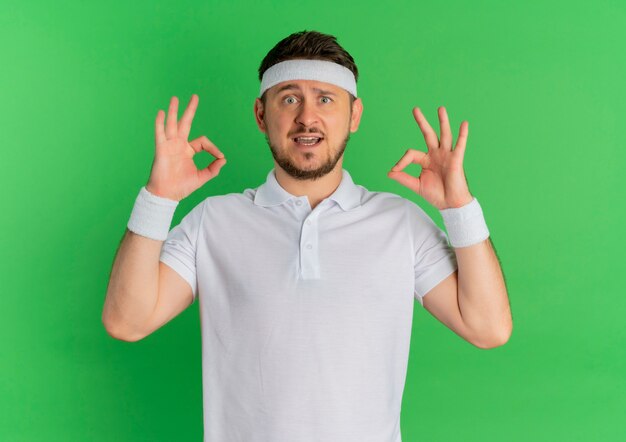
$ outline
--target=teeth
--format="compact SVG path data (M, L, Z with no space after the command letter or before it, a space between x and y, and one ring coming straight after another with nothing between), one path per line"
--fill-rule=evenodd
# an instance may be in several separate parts
M318 142L321 138L315 137L299 137L295 139L297 140L295 141L300 142L308 144L314 144Z

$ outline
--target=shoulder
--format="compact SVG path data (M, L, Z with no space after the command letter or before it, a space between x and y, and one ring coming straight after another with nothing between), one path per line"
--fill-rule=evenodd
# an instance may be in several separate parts
M196 206L191 210L199 212L210 212L212 216L227 215L231 213L235 210L239 211L244 210L254 210L255 205L254 200L260 185L256 187L246 187L243 191L207 196L200 200Z
M405 221L410 231L428 231L432 232L437 225L431 216L416 202L396 194L389 192L367 192L364 203L371 206L375 212L384 213L391 213L396 217L402 217Z
M394 193L382 191L371 191L365 190L362 200L362 205L366 205L371 207L377 211L395 211L411 218L427 222L432 220L425 210L415 202L411 200Z
M362 186L358 186L361 191L361 205L365 206L377 211L391 211L395 210L402 211L406 210L404 205L409 201L399 195L390 192L382 191L370 191Z
M254 192L254 189L247 189L242 192L236 192L219 195L207 196L201 203L207 208L227 208L233 206L245 205L252 202L254 194L250 192Z

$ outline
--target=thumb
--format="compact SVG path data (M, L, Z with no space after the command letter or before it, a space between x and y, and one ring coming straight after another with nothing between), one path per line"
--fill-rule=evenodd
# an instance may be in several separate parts
M420 165L423 167L428 167L430 160L427 153L414 149L408 149L405 153L400 159L391 169L393 171L400 171L404 169L408 164L415 163Z
M389 171L387 174L388 177L393 179L415 192L415 193L420 194L421 182L419 177L415 177L404 172L400 171Z
M205 184L210 180L218 175L221 168L226 162L226 158L218 158L212 162L206 167L198 171L198 175L201 183L201 186Z

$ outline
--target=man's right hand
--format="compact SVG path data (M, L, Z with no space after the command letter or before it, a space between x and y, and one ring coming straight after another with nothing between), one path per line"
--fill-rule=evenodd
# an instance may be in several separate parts
M178 100L175 96L171 98L166 124L164 129L164 112L159 109L155 124L155 156L146 189L152 194L173 200L180 201L192 193L214 177L218 175L221 168L226 162L224 155L205 135L188 142L188 138L192 122L199 99L197 95L193 94L180 122L177 122ZM217 158L205 168L198 170L193 160L194 155L202 151L206 151Z

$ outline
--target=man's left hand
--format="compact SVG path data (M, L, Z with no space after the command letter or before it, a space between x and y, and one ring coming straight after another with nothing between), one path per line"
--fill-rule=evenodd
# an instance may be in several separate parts
M441 137L440 141L436 133L431 127L418 107L413 108L413 114L424 136L428 151L427 153L409 148L387 175L417 193L439 210L461 207L471 202L473 198L468 187L463 168L463 161L468 131L468 121L463 121L460 126L459 135L454 149L452 149L452 137L448 117L445 109L442 105L438 109ZM416 163L421 165L422 169L418 178L401 171L410 163Z

